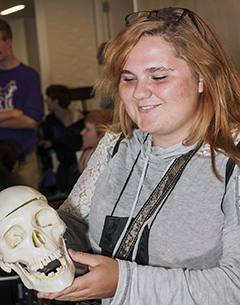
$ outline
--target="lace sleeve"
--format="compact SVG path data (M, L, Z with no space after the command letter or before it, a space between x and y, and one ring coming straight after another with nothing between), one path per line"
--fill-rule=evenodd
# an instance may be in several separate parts
M60 209L75 216L79 218L87 219L91 205L91 201L94 193L97 180L99 176L105 167L108 160L108 152L110 148L114 146L118 139L118 135L109 133L106 133L105 135L99 143L95 151L91 157L88 163L86 168L83 172L74 186L71 192L66 200L60 207Z

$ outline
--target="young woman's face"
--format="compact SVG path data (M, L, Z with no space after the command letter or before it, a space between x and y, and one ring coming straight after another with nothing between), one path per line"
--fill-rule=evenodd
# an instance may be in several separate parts
M184 60L175 57L171 45L159 36L144 36L139 41L130 54L122 70L119 86L119 92L128 114L141 130L152 134L153 138L153 145L165 148L176 144L184 140L188 134L189 130L192 125L198 109L199 101L199 96L203 89L203 82L195 77Z
M83 145L84 146L88 148L94 148L96 147L98 143L101 138L97 133L94 123L86 122L85 123L85 128L79 133L82 135Z

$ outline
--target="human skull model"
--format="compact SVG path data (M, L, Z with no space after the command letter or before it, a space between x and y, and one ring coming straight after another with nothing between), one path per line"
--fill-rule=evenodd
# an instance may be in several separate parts
M56 211L48 205L47 200L41 193L31 188L23 186L16 186L5 189L0 193L0 267L7 272L15 271L20 277L27 288L37 290L43 292L58 292L71 285L74 278L74 264L68 255L63 237L66 227L65 223L60 219Z

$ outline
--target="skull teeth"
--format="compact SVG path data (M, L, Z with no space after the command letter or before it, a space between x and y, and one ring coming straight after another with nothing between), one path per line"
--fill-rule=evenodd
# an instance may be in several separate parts
M56 257L52 254L49 256L51 260L54 260Z
M35 274L36 279L38 276L38 278L43 279L46 277L44 273L37 273ZM37 276L36 275L37 274Z
M37 272L37 270L42 269L46 266L53 261L57 259L61 262L62 265L66 264L65 260L62 256L61 258L61 253L59 249L53 253L44 258L42 261L38 261L37 263L33 264L28 268L29 272Z
M52 260L51 261L50 257L46 257L43 261L43 265L45 266L49 264Z
M53 273L52 271L49 275L48 273L48 278L53 278L55 275L54 271Z
M44 279L44 280L48 278L49 279L53 278L63 272L66 267L67 266L62 266L58 268L57 267L57 272L55 273L56 272L52 272L47 275L44 273L39 272L35 273L35 277L40 279Z
M59 260L60 261L62 266L66 266L66 262L64 258L62 257L60 257Z

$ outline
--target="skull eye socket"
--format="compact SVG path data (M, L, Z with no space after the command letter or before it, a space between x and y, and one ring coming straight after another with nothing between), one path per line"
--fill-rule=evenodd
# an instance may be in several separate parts
M56 218L55 211L51 208L45 208L41 210L35 215L35 220L37 225L40 227L44 227L53 226L56 222Z
M12 227L4 234L3 239L7 245L9 247L12 249L16 248L25 238L26 237L26 233L23 228L17 225L15 225Z

